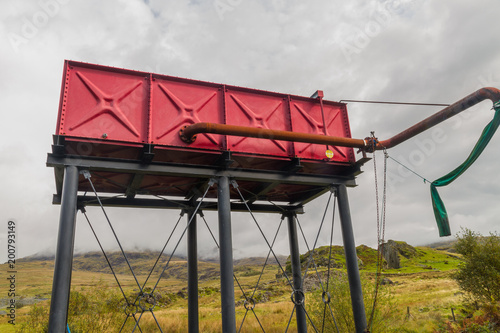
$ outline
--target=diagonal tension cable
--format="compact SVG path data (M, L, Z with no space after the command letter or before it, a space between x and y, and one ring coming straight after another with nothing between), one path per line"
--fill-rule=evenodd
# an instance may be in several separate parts
M283 274L286 278L288 283L293 290L293 285L285 271L282 266L277 256L272 248L272 247L264 233L254 215L243 196L236 181L231 181L231 182L233 186L237 191L242 201L246 207L249 213L264 239L268 247L272 253L280 268Z
M311 263L313 264L319 279L322 288L324 292L325 290L320 277L319 278L319 273L314 258L314 254L319 237L323 226L333 193L331 192L328 199L318 231L315 240L312 250L309 248L305 235L298 219L297 217L296 219L298 224L305 242L307 250L311 253L310 254L302 279L302 285L304 281L308 272Z
M165 250L170 240L178 226L184 214L184 213L182 210L181 213L173 229L163 247L161 251L149 273L143 285L143 290L146 285L154 270Z
M265 331L257 315L254 310L254 305L249 308L245 307L246 311L239 329L238 332L240 332L244 322L249 310L251 310L253 313L262 331L265 332ZM233 273L233 277L237 284L244 297L246 302L251 300L253 305L253 295L249 298L243 288L239 281L234 272ZM205 225L207 228L212 238L218 249L220 248L219 244L216 238L208 224L204 216L205 215L201 215Z
M268 262L269 258L271 254L271 251L268 251L266 258L259 277L252 294L250 297L250 300L253 300L258 288ZM282 225L284 218L284 216L282 216L276 232L272 242L271 246L274 246L276 240ZM248 312L247 308L246 311L238 332L240 332ZM254 314L256 318L259 322L260 325L260 323L255 312L253 308L251 308L251 310ZM264 331L264 330L261 325L262 330ZM244 293L245 297L246 299L246 295Z
M259 230L270 250L278 263L279 266L287 280L293 291L294 289L293 285L278 259L272 247L260 226L254 215L240 191L237 182L233 180L232 179L231 183L238 193L242 201L245 205L248 211ZM308 318L311 325L315 331L315 332L319 332L318 331L304 306L304 304L302 304L302 306L307 317Z
M84 176L89 182L101 208L109 226L117 242L121 252L134 278L138 287L142 293L142 289L126 255L114 229L107 214L91 179L91 175L89 171L85 170L82 172Z
M82 207L81 210L99 246L110 269L118 286L125 301L127 307L132 306L134 305L130 303L130 302L125 294L125 293L122 286L119 281L117 276L107 255L92 225L84 207ZM120 330L120 333L126 323L129 317L132 316L137 324L137 318L135 317L135 313L131 314L130 313L126 313L126 318ZM139 325L139 329L141 333L142 331Z
M326 289L325 289L314 258L314 253L326 216L333 194L336 198L336 191L331 190L320 225L312 250L310 249L304 232L300 223L299 219L296 217L297 224L301 233L306 246L307 250L311 253L304 273L302 279L302 286L304 282L311 263L312 262L322 290L322 298L325 304L325 308L324 313L326 310L326 302L324 300L325 295L328 296L328 308L329 306L331 316L338 331L337 323L329 302L330 296L328 292L328 284ZM334 206L332 219L331 240L332 244L333 238L333 228L335 209L336 205L334 200ZM331 244L330 245L330 256L328 266L330 266L331 260ZM324 316L323 318L323 327L324 325ZM330 270L330 267L327 268Z
M213 179L211 179L208 186L198 204L192 214L191 217L188 222L174 248L160 275L154 287L151 292L152 294L155 291L159 283L160 282L165 271L169 265L171 260L184 236L189 227L200 208L209 190L213 185L216 181Z
M325 324L326 313L327 305L336 328L337 333L339 333L339 329L332 309L330 304L331 296L329 292L329 286L331 270L332 254L333 240L334 232L335 218L336 206L337 190L335 189L333 193L334 195L333 208L331 228L330 236L329 251L328 267L327 271L326 288L326 292L324 291L322 295L322 300L324 304L323 318L322 327L322 332L324 332ZM325 298L326 295L326 300Z

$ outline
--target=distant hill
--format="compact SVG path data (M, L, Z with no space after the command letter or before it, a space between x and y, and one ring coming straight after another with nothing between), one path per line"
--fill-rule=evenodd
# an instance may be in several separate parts
M456 242L457 244L457 240L453 239L449 240L440 242L436 242L428 245L426 246L437 250L451 252L449 253L454 253L456 252L455 247Z
M410 272L426 270L447 270L455 268L459 261L459 257L453 253L453 241L432 244L427 247L413 247L405 242L389 240L387 244L393 244L399 265L397 270L401 272ZM127 258L135 274L146 275L155 267L152 274L156 276L163 272L164 278L173 278L183 280L187 279L187 258L178 256L172 257L167 268L163 271L169 258L169 254L164 254L158 259L159 252L147 251L141 252L126 252ZM325 246L315 249L313 255L315 264L320 270L328 267L341 269L345 268L345 261L344 250L342 246L335 245L331 247ZM97 251L74 255L73 270L87 271L99 273L112 273L102 253ZM239 274L250 275L258 274L258 267L262 267L267 258L261 257L252 257L234 260L234 271ZM364 245L357 246L358 262L360 270L375 271L377 264L377 250ZM200 280L219 278L219 263L217 259L200 260L198 265ZM128 274L130 270L126 261L120 251L106 253L116 274ZM310 263L311 251L300 256L302 270L314 271L314 264ZM21 262L48 261L54 260L54 256L40 255L34 255L17 260ZM291 265L288 256L277 256L281 266L286 266L286 271L291 273ZM271 255L266 263L270 266L278 265L275 258ZM387 255L382 264L389 274L392 268L386 261Z
M152 274L156 276L163 272L163 277L183 280L187 279L187 258L179 256L173 256L170 260L168 267L163 271L170 256L171 255L164 253L158 260L159 252L145 251L143 252L125 252L128 260L135 274L144 275L149 274L152 268L155 267ZM111 270L102 252L95 251L81 254L75 254L73 261L73 269L76 270L111 274ZM234 271L247 275L253 275L258 274L259 270L249 268L263 265L267 259L263 257L252 257L248 258L240 259L234 261ZM207 260L199 260L198 267L200 280L207 280L219 277L219 263L218 259L209 259ZM130 269L126 261L121 252L115 251L106 254L115 273L120 274L130 274ZM40 255L36 254L31 256L19 259L18 262L23 262L52 261L56 258L52 255ZM271 255L267 261L267 265L277 265L275 258ZM285 265L288 256L277 256L280 264Z
M382 263L385 273L398 272L414 272L430 270L448 270L456 268L460 260L458 256L450 252L448 247L443 246L439 248L421 247L414 247L402 241L395 241L389 240L384 247L389 247L393 248L393 260L396 260L398 264L397 268L388 264L385 256ZM316 266L319 270L326 269L328 265L332 268L345 268L345 259L343 247L335 245L331 247L327 246L320 247L314 250L314 252L310 251L300 256L301 262L302 270L308 269L310 271L314 271L314 265L310 259L312 255ZM377 250L364 245L357 246L358 263L359 269L369 272L377 270ZM288 260L286 267L287 272L291 272L291 264Z

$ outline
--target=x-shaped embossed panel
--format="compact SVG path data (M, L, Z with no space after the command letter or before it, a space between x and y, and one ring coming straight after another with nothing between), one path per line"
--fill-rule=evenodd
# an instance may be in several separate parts
M269 95L250 93L245 91L233 90L228 89L226 95L226 123L230 125L235 125L256 128L290 131L290 118L287 109L288 105L286 96ZM289 142L273 140L243 137L228 136L228 149L234 152L238 152L256 154L264 154L268 155L293 157L292 144Z
M59 122L56 134L77 137L141 143L147 142L148 132L147 116L148 112L149 76L143 73L130 72L130 74L102 71L86 67L75 67L70 65L66 67L65 82L61 99Z
M341 137L351 137L347 115L347 112L344 105L340 104L327 102L323 104L324 122L320 103L309 101L311 100L292 99L290 105L290 110L292 122L292 127L294 132L307 133ZM352 148L332 146L295 142L294 144L296 156L300 158L319 160L342 162L354 162L354 156ZM333 157L327 156L327 150L333 152Z
M192 84L187 82L158 77L153 77L152 92L151 125L151 138L150 143L161 145L183 147L187 146L179 137L179 131L181 127L190 125L201 122L219 123L223 123L224 118L222 102L222 89L215 85ZM222 136L214 134L199 134L196 141L188 146L194 148L213 149L218 150L223 149L223 143Z

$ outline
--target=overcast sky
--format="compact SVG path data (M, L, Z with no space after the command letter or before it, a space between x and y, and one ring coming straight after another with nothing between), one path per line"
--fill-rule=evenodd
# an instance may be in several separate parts
M349 99L433 103L453 103L485 85L500 88L500 2L496 0L444 0L438 1L396 0L363 1L235 0L151 1L41 0L39 1L0 1L0 100L1 106L0 139L0 217L1 261L5 261L7 221L12 218L17 224L19 257L55 249L60 207L50 204L55 188L53 171L44 164L55 130L64 58L73 60L305 96L322 89L327 100ZM389 155L431 181L451 171L467 157L484 127L492 119L491 102L487 101L389 151ZM440 192L448 210L453 235L465 227L484 233L498 230L500 181L498 175L500 134L497 134L478 161L460 178ZM389 159L386 239L404 240L414 246L440 240L431 206L429 185ZM436 107L415 106L411 107L348 103L353 138L364 138L374 131L379 138L386 139L440 109ZM108 212L126 249L161 249L180 212L115 209ZM349 193L356 243L374 246L377 241L373 163L369 162ZM266 255L266 247L248 215L233 214L234 257ZM299 217L311 247L326 203L326 196L306 206L306 214ZM77 220L76 251L99 249L80 213ZM108 249L116 248L99 210L89 208L89 214ZM206 229L200 228L200 251L205 255L218 253ZM257 216L269 238L278 227L280 216ZM288 254L288 241L285 227L277 240L277 253ZM207 214L207 221L216 234L217 226L214 214ZM329 233L328 229L320 235L320 245L328 243ZM383 157L381 153L377 155L380 184ZM335 243L342 243L337 223L335 230ZM185 243L178 250L185 253Z

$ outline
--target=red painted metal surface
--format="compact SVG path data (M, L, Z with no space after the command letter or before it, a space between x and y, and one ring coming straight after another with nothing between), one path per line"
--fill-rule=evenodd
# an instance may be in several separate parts
M352 166L355 160L352 148L340 147L255 138L246 138L207 133L199 134L196 141L190 145L179 138L179 130L184 126L202 122L326 135L351 138L345 104L321 100L322 96L309 98L154 74L70 61L66 61L65 66L58 124L56 134L65 137L68 147L78 154L137 159L145 144L155 148L155 161L201 164L211 165L219 158L222 151L230 151L236 167L263 169L280 169L290 160L298 158L304 163L303 172L316 172L325 168L322 164L334 166L327 174L336 173L339 168ZM335 153L331 159L326 156L327 148Z
M65 66L65 77L63 95L61 102L57 134L67 136L128 142L145 143L148 139L148 103L149 79L146 74L138 73L125 73L115 72L111 74L96 68L80 66L67 62Z

